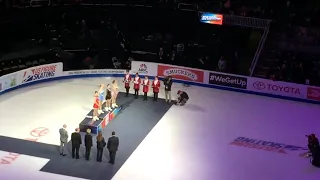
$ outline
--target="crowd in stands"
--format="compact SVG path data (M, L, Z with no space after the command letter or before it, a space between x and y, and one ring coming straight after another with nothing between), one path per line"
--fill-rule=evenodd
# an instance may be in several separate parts
M230 0L210 1L195 1L189 0L177 1L158 1L139 1L139 3L154 7L150 8L142 6L134 6L138 1L131 1L131 6L66 6L44 7L28 9L11 9L10 20L1 31L2 39L9 42L3 49L1 60L7 54L12 52L16 44L21 44L21 40L31 41L37 46L48 48L41 54L46 54L46 57L37 57L48 62L63 61L66 67L70 69L95 68L130 68L130 61L135 60L159 62L186 66L203 69L239 74L248 75L249 65L243 65L248 60L250 65L258 46L250 46L253 42L252 34L263 34L259 29L231 26L220 26L200 23L197 10L206 10L220 13L251 17L271 19L275 21L270 26L268 37L255 67L254 76L298 83L318 85L320 63L318 59L319 38L318 23L317 18L320 14L318 1L307 1L309 2L282 0L275 2L245 0L235 1ZM34 56L33 54L19 58L12 58L1 62L4 67L11 66ZM106 3L111 1L87 1L50 1L50 3ZM178 7L176 3L182 3L182 7ZM9 72L3 70L1 74Z
M12 26L12 29L5 33L8 41L12 41L7 34L16 34L17 29L25 32L21 38L32 38L38 45L42 45L49 48L58 57L64 62L66 67L74 69L87 68L109 68L113 67L120 68L129 68L130 60L152 61L193 67L202 69L215 70L232 73L237 73L238 70L237 65L241 59L252 59L252 55L255 50L254 48L245 48L248 43L250 35L253 29L237 27L212 25L200 23L197 11L176 10L170 3L169 5L165 3L151 8L135 6L126 7L122 6L104 7L81 6L69 7L49 7L37 8L37 11L25 9L22 16L15 15L16 24L7 25L7 27ZM217 8L222 8L219 3Z
M276 80L285 81L303 84L320 85L319 76L320 78L319 69L319 58L320 38L318 17L320 16L320 5L319 1L302 1L286 0L284 4L280 5L281 9L281 15L273 16L274 22L270 27L270 31L256 68L255 75L259 77L264 77Z

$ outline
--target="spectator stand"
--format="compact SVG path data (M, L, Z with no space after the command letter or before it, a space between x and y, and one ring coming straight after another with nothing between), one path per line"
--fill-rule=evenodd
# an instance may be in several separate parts
M263 29L268 25L269 21L261 19L225 14L223 20L224 26L220 26L205 24L199 22L198 12L203 7L200 5L183 5L164 7L159 7L155 5L142 6L138 5L127 6L123 4L89 4L73 7L64 6L62 10L58 11L52 7L43 7L35 12L46 12L51 17L49 22L42 19L41 22L47 24L39 28L41 37L47 46L51 47L70 69L76 69L85 68L81 64L96 68L109 68L120 67L119 63L128 67L129 58L144 61L148 61L161 62L210 70L216 70L219 58L223 55L227 62L227 72L243 74L247 75L253 56L246 56L248 49L256 54L259 54L257 47L249 48L245 45L252 31ZM93 63L85 64L88 62L83 63L87 57L91 57ZM219 4L212 3L213 6L219 11ZM116 57L117 61L112 61L112 57ZM31 12L33 17L36 17L36 13ZM137 32L147 32L142 35ZM88 13L93 11L96 13ZM261 42L260 38L256 38Z
M190 16L188 23L200 29L202 34L206 34L206 32L216 35L216 40L212 39L210 43L202 43L196 40L190 43L191 39L183 39L183 41L177 41L173 46L175 52L171 54L172 50L169 46L169 50L158 45L158 52L149 48L152 47L157 50L157 45L152 45L153 39L162 39L161 34L159 38L155 35L146 35L147 38L145 38L137 43L140 47L134 46L131 47L132 51L132 57L137 60L153 62L161 62L165 61L164 58L158 56L168 57L169 61L165 63L187 66L210 70L216 70L219 58L226 53L225 58L228 59L229 69L227 72L248 75L248 71L255 53L257 57L260 51L256 46L252 49L253 55L251 56L245 56L245 51L251 48L246 48L245 42L237 39L237 38L242 37L241 31L242 29L249 30L249 34L253 31L262 29L265 33L268 26L271 21L262 19L245 17L233 15L224 15L224 26L220 27L216 25L199 25L199 18L197 15L200 7L192 4L188 4L184 3L182 6L180 2L178 9L186 17L182 18L171 16L170 19L185 19ZM211 55L206 56L206 51L201 50L203 47L211 52ZM182 35L180 31L177 35L173 33L173 38L178 38ZM220 29L224 33L218 33L213 27ZM241 62L234 62L235 56L239 58ZM192 58L191 60L183 59L184 55ZM144 48L141 47L144 44L150 44ZM258 37L258 43L263 39ZM190 38L190 34L184 37ZM234 47L232 46L236 43L238 46ZM208 40L211 36L206 36ZM175 54L175 58L171 57ZM167 41L164 37L164 42ZM179 54L179 49L182 49ZM180 27L184 25L179 24ZM231 64L233 67L229 68ZM190 30L189 33L193 34ZM263 36L264 40L266 35ZM196 15L197 19L194 19ZM179 30L179 27L175 28ZM215 44L213 47L212 43ZM182 61L181 58L181 53L182 55Z
M319 8L319 4L315 1L301 2L303 1L286 1L285 3L281 3L272 7L274 16L276 21L271 23L269 35L266 42L265 47L262 52L258 63L254 71L253 76L277 80L303 84L308 84L317 86L320 85L319 76L320 78L319 69L319 38L319 23L318 18L320 13Z

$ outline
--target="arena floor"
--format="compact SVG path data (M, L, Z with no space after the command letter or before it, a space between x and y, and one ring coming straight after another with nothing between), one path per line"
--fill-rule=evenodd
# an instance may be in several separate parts
M150 101L143 105L142 99L132 100L132 105L128 107L107 127L105 137L113 130L117 132L120 139L120 145L115 166L107 164L107 152L102 163L96 163L93 158L89 163L83 159L73 160L70 156L60 157L57 149L59 142L59 129L63 124L67 123L70 134L89 111L92 105L92 95L100 83L111 83L111 78L88 78L81 79L63 80L31 86L13 91L0 96L0 120L2 124L0 128L0 154L1 158L0 171L2 179L26 180L102 179L125 180L255 180L299 180L303 179L314 180L320 179L320 169L313 167L310 163L308 158L302 157L306 152L306 134L311 133L319 134L319 127L320 106L246 94L192 86L187 88L179 84L174 84L173 93L180 89L188 92L191 98L185 107L170 106L161 101L156 104ZM162 93L159 98L164 98Z

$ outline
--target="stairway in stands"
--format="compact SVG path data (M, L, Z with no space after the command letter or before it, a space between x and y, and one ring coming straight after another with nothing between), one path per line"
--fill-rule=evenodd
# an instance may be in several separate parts
M278 40L280 39L280 35L271 25L270 30L270 31L267 38L265 42L264 48L262 50L256 66L254 70L253 76L255 77L264 78L268 78L268 73L273 70L277 68L276 61L275 62L277 55L277 48Z

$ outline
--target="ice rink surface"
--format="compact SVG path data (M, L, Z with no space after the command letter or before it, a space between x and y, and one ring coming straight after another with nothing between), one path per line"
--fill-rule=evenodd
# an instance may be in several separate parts
M180 84L174 84L171 95L175 96L176 90L184 90L189 94L190 99L185 107L172 106L112 179L117 180L255 180L320 180L320 170L312 166L307 158L301 157L305 150L307 142L305 135L311 133L318 134L320 125L320 106L309 104L252 95L193 86L185 87ZM35 85L13 91L0 96L0 135L10 137L35 141L48 144L59 145L59 138L58 129L66 123L71 133L92 107L93 92L98 89L98 85L111 83L112 78L85 78L57 81ZM38 171L50 160L41 158L0 151L1 160L0 171L3 179L31 179L35 180L46 179L79 179L71 177L46 173ZM235 139L240 140L247 139L239 143L232 143ZM159 97L162 98L164 92L163 88ZM123 85L119 82L121 89Z

